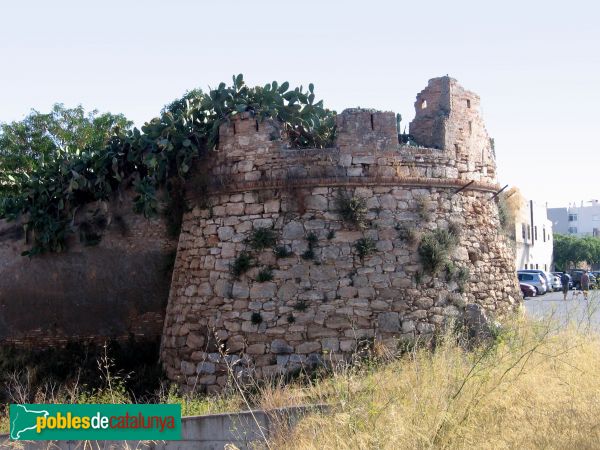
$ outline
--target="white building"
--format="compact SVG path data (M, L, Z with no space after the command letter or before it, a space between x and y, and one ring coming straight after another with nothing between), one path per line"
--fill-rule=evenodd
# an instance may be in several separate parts
M553 227L556 233L565 234L569 234L577 236L600 236L600 205L598 200L592 200L586 206L582 201L580 206L570 205L566 208L548 208L548 218L552 221Z
M516 265L517 269L537 269L549 271L551 268L553 253L553 229L552 222L548 219L546 205L539 205L532 201L523 201L520 208L515 214Z

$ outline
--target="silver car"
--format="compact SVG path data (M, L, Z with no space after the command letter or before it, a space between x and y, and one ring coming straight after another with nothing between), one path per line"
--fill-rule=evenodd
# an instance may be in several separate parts
M549 289L545 279L540 273L534 272L526 272L518 271L517 273L519 282L526 283L534 286L536 290L538 295L542 295L546 293Z
M554 275L548 272L538 269L520 269L516 272L521 273L536 273L542 276L546 283L546 287L549 292L552 288Z

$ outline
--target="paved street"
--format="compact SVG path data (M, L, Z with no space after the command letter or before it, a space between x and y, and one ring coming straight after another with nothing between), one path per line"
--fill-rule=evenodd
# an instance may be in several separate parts
M530 316L537 318L552 318L558 321L562 324L566 324L570 322L583 327L592 327L600 332L600 290L595 290L589 292L589 300L585 301L581 292L579 295L573 293L577 291L570 291L567 297L567 301L564 301L562 292L556 292L532 298L527 298L524 302L525 309Z

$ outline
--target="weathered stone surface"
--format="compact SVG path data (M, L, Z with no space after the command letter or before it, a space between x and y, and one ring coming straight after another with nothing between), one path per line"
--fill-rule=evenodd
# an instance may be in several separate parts
M379 330L383 332L392 332L392 333L400 331L400 323L399 314L395 312L387 312L378 314L378 322Z
M239 281L235 281L233 285L232 290L232 297L235 298L240 298L244 299L249 297L249 288L247 283Z
M271 298L275 296L276 291L276 287L277 287L275 283L267 282L262 283L255 283L250 290L250 298L253 299Z
M217 296L219 296L227 298L231 297L232 291L232 285L230 281L228 280L219 279L215 284L214 291Z
M196 370L197 375L198 374L212 374L215 372L215 368L216 368L214 363L204 361L199 363L198 364Z
M296 347L296 352L302 354L306 354L316 352L321 350L321 344L318 342L307 342L297 345Z
M282 235L283 239L289 240L300 239L304 238L305 231L304 230L304 226L299 222L292 221L284 226Z
M270 350L271 348L271 353L278 354L287 354L292 353L294 349L285 341L280 339L276 339L271 342Z

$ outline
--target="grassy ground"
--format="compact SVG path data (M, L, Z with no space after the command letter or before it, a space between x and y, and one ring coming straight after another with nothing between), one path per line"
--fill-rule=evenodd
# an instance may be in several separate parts
M458 449L469 448L495 449L524 448L532 449L597 448L600 441L600 335L581 327L567 329L554 327L551 323L517 319L497 333L495 339L476 348L468 349L454 333L441 337L434 348L415 348L399 356L376 348L372 357L352 367L338 368L332 374L314 380L285 384L281 382L254 388L243 393L234 391L217 398L181 397L172 391L159 394L160 402L181 403L183 415L189 415L241 410L250 406L266 408L309 403L328 403L334 406L329 414L315 414L305 417L294 430L282 432L264 447L297 449L436 448ZM113 380L110 388L87 393L63 390L68 396L54 400L97 402L128 402L133 400L119 388L119 380ZM7 429L6 417L0 417L0 429Z
M290 433L284 433L271 444L270 448L311 449L413 448L418 449L437 448L460 449L466 448L497 449L525 448L532 449L597 448L600 441L600 336L582 329L555 330L549 323L537 323L519 320L503 331L493 343L469 351L448 336L434 351L420 349L382 363L371 364L358 369L340 371L330 378L301 389L290 387L276 394L280 399L286 397L286 390L291 400L300 396L313 400L317 398L335 405L333 414L308 416Z

